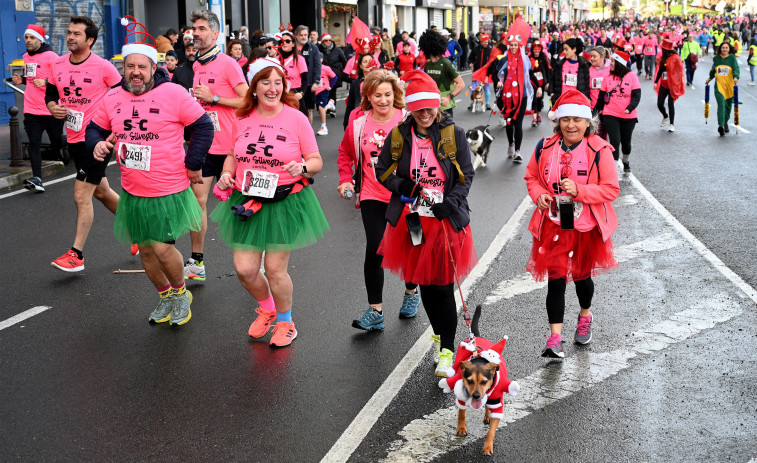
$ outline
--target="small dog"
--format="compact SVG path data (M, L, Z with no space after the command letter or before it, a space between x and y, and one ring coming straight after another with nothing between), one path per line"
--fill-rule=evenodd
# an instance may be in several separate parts
M484 83L479 83L476 87L471 89L470 94L472 111L473 113L477 112L477 107L479 112L485 112L484 99Z
M474 171L479 167L486 167L486 163L488 159L488 154L492 143L494 139L490 133L487 126L482 125L469 130L466 133L466 137L468 141L471 152L474 155L473 164Z
M446 392L454 391L458 408L457 435L462 436L467 435L466 416L466 409L480 409L486 404L484 423L489 424L489 428L482 451L486 455L492 455L496 429L503 415L503 395L506 393L515 397L521 388L517 382L509 380L506 366L501 354L508 337L505 337L496 344L478 336L478 319L480 315L481 307L477 306L470 329L475 337L462 342L458 348L454 365L456 374L450 378L444 378L439 381L439 386Z

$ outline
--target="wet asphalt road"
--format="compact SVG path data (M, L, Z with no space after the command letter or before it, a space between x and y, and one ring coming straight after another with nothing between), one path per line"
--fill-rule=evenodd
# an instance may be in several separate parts
M318 139L325 166L314 186L332 229L317 245L293 253L294 317L300 336L289 349L271 350L266 338L251 340L246 333L255 305L234 276L230 251L217 242L212 225L206 249L207 281L188 285L195 295L192 321L179 329L147 325L146 317L158 301L145 275L113 275L113 269L140 269L140 262L112 237L112 217L100 204L85 251L87 270L70 276L48 265L72 243L75 216L71 179L50 185L45 195L0 196L0 232L4 256L0 322L35 306L51 306L49 310L0 331L0 461L306 461L462 461L749 461L757 456L754 382L755 308L757 214L751 188L757 175L752 138L757 136L756 91L743 84L741 123L749 132L718 139L713 115L708 126L703 123L703 80L711 61L705 57L695 77L696 88L677 102L676 133L662 132L651 83L642 81L642 100L631 162L635 176L621 178L620 227L613 239L622 261L618 270L596 280L594 342L581 350L566 341L566 361L548 363L538 356L547 333L543 287L532 287L523 276L531 241L526 228L531 209L514 226L511 238L491 251L496 257L467 295L470 305L483 304L482 333L486 337L511 336L505 354L510 376L524 386L520 396L509 400L495 442L494 460L479 455L485 432L477 413L469 413L469 438L455 438L453 398L437 389L429 356L407 354L429 325L424 314L413 320L396 319L403 285L387 274L385 296L387 327L384 333L359 333L349 326L366 304L362 279L363 232L359 212L336 195L336 150L342 134L341 117L329 120L330 135ZM477 172L470 198L475 245L481 258L525 197L524 167L505 159L505 131L495 125L489 167ZM406 353L417 366L396 389L387 388ZM523 149L526 159L539 137L549 135L548 127L526 128ZM466 129L482 123L487 116L458 110L456 120ZM569 288L564 339L571 340L576 307ZM386 395L387 409L362 409L376 392ZM677 228L643 195L646 190L683 226ZM707 248L738 276L729 278L707 258ZM118 170L111 166L108 177L118 186ZM188 255L188 236L177 247ZM334 443L355 450L339 453Z

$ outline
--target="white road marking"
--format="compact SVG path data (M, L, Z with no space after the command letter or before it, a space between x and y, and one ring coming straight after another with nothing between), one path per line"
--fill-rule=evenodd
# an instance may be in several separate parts
M736 125L735 128L736 128L740 131L745 133L750 134L751 132L745 129L741 126L740 125Z
M38 306L27 310L1 322L0 323L0 331L27 319L31 317L39 314L51 308L50 306Z
M636 341L630 349L599 353L589 352L579 354L580 361L562 362L558 375L552 375L549 368L541 369L525 378L509 378L518 381L521 387L519 395L515 398L509 397L500 426L510 424L562 399L600 383L632 366L632 359L659 351L740 315L742 310L731 302L728 294L719 294L712 298L644 329L630 334ZM412 421L398 433L402 438L389 444L387 457L382 462L428 462L444 454L484 438L489 426L483 424L482 416L474 412L467 414L468 437L456 437L457 410L453 405Z
M680 241L676 239L670 234L662 234L634 243L617 247L614 250L615 259L619 263L625 262L639 257L644 253L658 252L670 249L680 244ZM487 305L492 305L504 299L509 299L516 296L528 293L547 286L547 281L536 282L533 278L530 273L525 273L501 282L498 285L487 297L484 303Z
M627 194L627 195L622 196L617 199L613 202L613 206L617 207L618 206L632 205L638 203L638 199L635 196L631 194Z
M59 183L67 180L74 179L77 174L72 174L70 175L53 180L44 182L44 186L47 186ZM16 191L2 195L0 195L0 199L5 199L5 198L28 192L28 190L22 188ZM112 161L107 165L110 166L116 163L116 161Z
M322 463L345 462L358 447L375 423L414 371L430 347L431 343L430 338L432 331L430 326L420 337L350 424L346 427L344 432L321 461ZM470 294L471 288L486 272L509 240L517 230L521 220L533 203L529 196L526 196L508 221L499 232L475 267L462 284L461 289L467 298ZM455 294L458 310L462 307L457 291Z

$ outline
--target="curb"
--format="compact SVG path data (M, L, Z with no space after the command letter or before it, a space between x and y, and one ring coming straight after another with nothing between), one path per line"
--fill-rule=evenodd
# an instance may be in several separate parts
M30 168L28 168L16 173L11 174L4 177L0 178L0 188L7 188L17 186L22 184L24 180L31 178L33 176ZM65 166L61 161L43 161L42 166L42 177L45 178L56 174L64 170Z

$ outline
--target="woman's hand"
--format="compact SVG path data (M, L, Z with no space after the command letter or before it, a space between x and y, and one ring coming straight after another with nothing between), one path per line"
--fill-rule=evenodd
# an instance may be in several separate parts
M497 84L497 88L502 88L503 86L503 82L501 81L500 80Z
M709 85L709 84L711 80L711 79L708 78L705 82L705 85Z
M228 172L224 172L221 176L217 183L219 189L224 190L235 187L235 181L232 175Z
M282 167L293 177L298 177L302 176L303 170L303 163L299 163L294 161L291 161Z
M543 94L541 87L536 90L536 96L537 98L541 98Z
M569 194L574 197L577 196L578 189L576 183L572 180L568 178L564 178L560 183L563 190Z
M734 78L734 85L738 85L738 80L739 80L738 78Z
M540 210L544 210L548 208L549 208L549 203L553 201L554 200L552 196L551 195L547 193L542 193L537 199L537 205Z
M354 186L352 182L345 182L338 186L337 190L341 198L345 198L345 194L347 190L352 190L354 193Z

